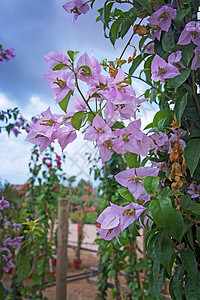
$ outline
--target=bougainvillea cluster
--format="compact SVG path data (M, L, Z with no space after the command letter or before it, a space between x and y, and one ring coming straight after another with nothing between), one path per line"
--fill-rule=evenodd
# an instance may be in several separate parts
M20 248L23 238L23 236L17 236L17 234L20 229L20 224L8 222L6 216L6 208L10 207L10 203L2 196L2 198L0 201L0 225L1 223L0 231L2 231L0 239L0 263L2 267L3 265L3 270L6 272L10 272L8 271L16 266L13 263L13 259L15 256L13 255L15 250ZM8 233L5 232L10 230L8 229L12 227L12 231L16 233L16 236L11 238Z
M199 4L180 1L117 1L107 0L99 10L100 16L96 19L103 21L105 34L114 46L117 38L122 38L132 29L132 35L119 58L112 61L99 63L93 53L89 56L86 52L77 59L79 52L70 50L65 54L53 50L45 56L46 62L52 70L42 75L45 81L49 84L56 102L64 112L62 115L53 114L49 108L42 114L42 118L31 124L30 131L26 140L40 146L41 152L57 138L62 150L77 138L77 130L84 130L84 139L91 141L97 145L103 163L109 161L114 153L122 155L126 161L128 168L114 176L123 188L120 192L122 197L128 201L128 205L117 206L111 203L98 218L100 236L109 241L115 236L120 242L119 234L138 218L143 225L150 219L146 245L154 260L154 272L150 280L154 297L158 299L161 290L159 280L167 274L171 277L171 294L174 299L179 299L177 284L185 285L186 299L191 299L191 288L197 290L197 284L200 274L197 270L199 253L200 231L199 166L200 132L199 125L200 115L199 76L200 56L200 22L197 17ZM141 120L136 117L147 101L158 103L158 111L144 133L141 127ZM73 23L77 20L78 16L86 13L89 9L88 2L75 0L67 3L63 6L67 12L73 14ZM138 46L134 47L133 55L123 60L127 48L136 34L139 39ZM137 95L133 80L139 80L149 86L143 95ZM126 2L131 8L125 12L114 6ZM195 265L193 272L189 267L188 259ZM127 73L127 63L132 63ZM175 269L175 275L171 273L173 265ZM95 0L91 4L92 8Z
M1 64L5 61L7 62L11 59L9 58L14 58L16 56L13 49L9 48L4 50L2 45L0 45L0 64Z

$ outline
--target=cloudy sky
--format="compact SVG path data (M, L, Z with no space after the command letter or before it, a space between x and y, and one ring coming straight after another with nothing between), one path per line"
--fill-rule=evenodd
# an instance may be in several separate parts
M0 110L17 106L25 117L30 120L32 116L36 115L45 110L50 105L55 113L61 113L55 105L54 100L49 87L39 75L49 70L44 59L44 55L52 50L63 51L65 54L67 50L76 50L83 54L86 50L89 54L93 51L96 58L101 60L107 57L110 61L119 56L125 44L125 41L119 41L115 50L108 40L104 38L101 22L95 23L97 6L94 6L94 10L89 12L84 16L80 16L75 24L72 24L72 16L66 13L62 6L67 1L55 0L1 0L0 7L0 43L5 48L14 48L16 57L8 62L0 65ZM22 134L16 139L12 134L9 139L3 132L0 136L0 178L14 184L23 183L28 179L28 164L32 145L24 141L26 135ZM67 149L67 156L65 170L68 176L77 175L87 178L89 168L81 161L84 151L92 151L93 146L82 141L81 134L73 145L71 143ZM144 116L145 122L151 118L149 111L156 110L150 106L144 110ZM137 82L135 87L139 95L142 91L143 87ZM131 55L131 49L126 52L127 57ZM79 156L80 163L78 167L76 162ZM80 169L85 166L81 174ZM97 3L104 3L98 0Z

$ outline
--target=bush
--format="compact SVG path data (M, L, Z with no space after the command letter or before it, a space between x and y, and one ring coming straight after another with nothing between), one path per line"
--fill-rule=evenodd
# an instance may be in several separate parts
M85 224L96 224L96 220L98 216L97 213L98 212L88 212L87 211ZM77 224L78 222L78 214L79 213L75 212L76 213L70 212L70 218L71 222Z
M72 195L71 199L70 200L70 204L76 206L83 205L84 201L83 198L75 195Z
M100 196L96 195L91 195L89 198L89 204L90 206L94 206L95 207L97 212L99 213L101 209L102 202L102 198Z

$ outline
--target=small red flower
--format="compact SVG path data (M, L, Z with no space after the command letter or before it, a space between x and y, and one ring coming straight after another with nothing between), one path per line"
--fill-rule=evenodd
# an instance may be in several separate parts
M52 163L50 163L48 164L45 165L49 168L52 168Z
M58 189L58 187L56 186L55 187L54 185L53 190L55 193Z

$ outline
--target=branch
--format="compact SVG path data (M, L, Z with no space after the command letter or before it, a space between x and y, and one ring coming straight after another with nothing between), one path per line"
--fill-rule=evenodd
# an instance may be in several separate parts
M142 81L158 91L158 92L162 94L170 100L174 101L172 98L158 88L154 86L149 82L146 81L140 77L134 76L132 75L131 77L135 79L141 80Z
M137 24L133 32L133 33L130 38L122 52L120 56L119 60L121 60L128 46L130 45L131 41L135 34L138 28L146 16L146 12L140 21L139 24Z

